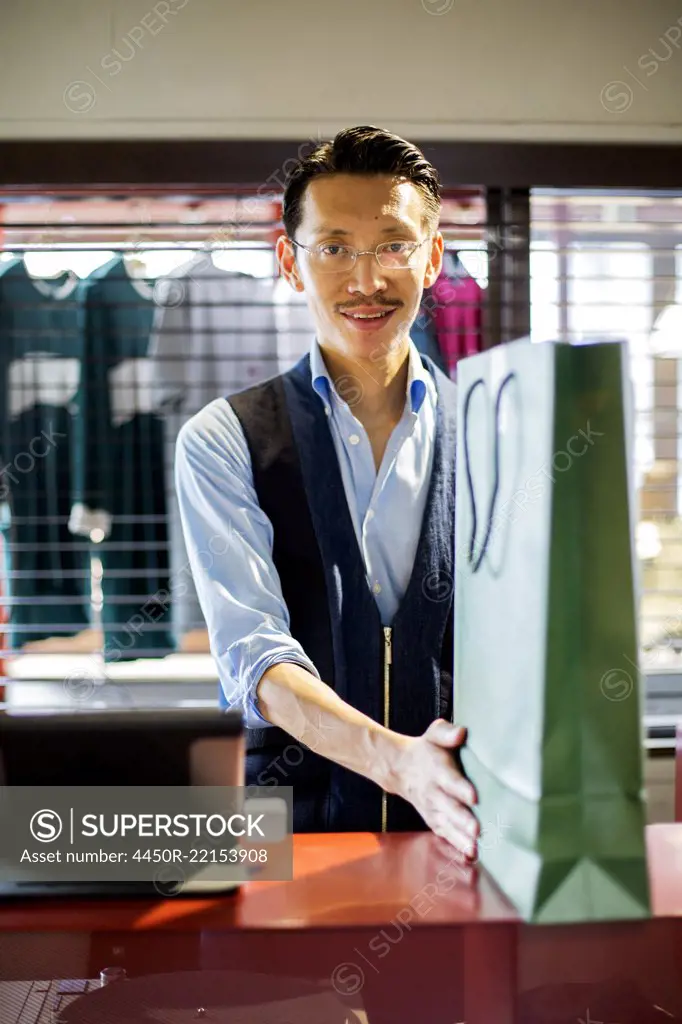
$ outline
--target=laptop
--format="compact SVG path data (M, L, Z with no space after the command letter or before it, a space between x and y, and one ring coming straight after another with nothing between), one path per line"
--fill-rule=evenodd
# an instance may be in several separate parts
M120 709L110 711L38 712L8 711L0 715L0 786L244 786L245 767L243 723L240 711L216 709L158 709L152 710ZM163 888L151 881L50 881L40 880L0 881L0 899L39 897L101 899L139 897L158 900L164 896ZM177 885L169 887L167 895L192 897L230 892L238 889L239 881L219 882L188 879L176 894Z

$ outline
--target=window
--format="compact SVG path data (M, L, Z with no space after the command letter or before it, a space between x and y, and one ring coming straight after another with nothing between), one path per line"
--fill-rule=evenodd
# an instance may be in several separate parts
M652 671L682 667L677 651L682 649L682 424L680 417L682 338L682 195L669 193L563 190L534 190L531 196L532 249L531 258L531 337L535 342L553 338L573 342L593 340L624 340L628 342L634 403L634 458L638 508L637 551L641 569L640 635L643 667Z

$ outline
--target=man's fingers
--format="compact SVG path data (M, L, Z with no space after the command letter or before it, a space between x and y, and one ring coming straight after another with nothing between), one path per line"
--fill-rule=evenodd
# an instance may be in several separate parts
M477 842L481 832L481 827L476 817L466 802L462 801L462 790L471 784L451 770L442 772L436 779L436 787L431 793L432 804L429 816L431 826L437 835L441 835L469 859L474 860L477 855Z
M465 807L460 804L455 804L445 795L443 796L447 803L442 812L444 816L452 825L456 829L466 835L467 838L473 841L477 839L481 832L480 825L474 814Z
M464 863L469 863L476 858L476 844L474 840L450 821L442 819L434 830L436 835L448 841L452 846L462 857Z
M455 846L469 857L475 857L477 850L477 839L480 833L480 826L474 815L465 807L450 800L447 795L443 793L443 803L435 812L435 817L439 824L439 831L444 830L453 837L452 841Z
M477 796L476 791L472 784L465 778L453 766L447 766L438 777L438 782L441 787L448 795L469 806L474 806L477 802Z

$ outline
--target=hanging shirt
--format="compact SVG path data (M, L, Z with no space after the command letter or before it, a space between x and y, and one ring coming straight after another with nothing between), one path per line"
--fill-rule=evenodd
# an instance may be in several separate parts
M69 528L87 537L98 528L106 537L96 550L102 561L104 656L107 662L169 653L174 647L169 631L169 581L163 455L163 424L154 406L148 350L154 310L152 285L130 277L123 259L116 257L95 271L80 287L80 333L82 372L76 403L75 472L74 501Z
M54 635L72 635L90 626L90 563L87 544L70 533L67 527L71 494L73 414L80 376L76 290L79 280L68 273L52 280L31 279L21 258L0 264L0 447L0 526L5 532L5 592L10 601L10 641L12 648Z
M208 624L212 650L227 703L243 710L246 726L259 727L265 722L254 706L253 694L262 674L276 662L294 661L320 677L306 653L290 634L288 614L272 559L272 527L257 503L248 448L239 420L227 401L221 397L202 409L179 432L176 460L176 488L195 581ZM369 583L384 624L389 626L403 595L413 567L431 475L437 396L433 379L425 369L413 343L410 347L405 409L390 438L378 474L366 430L334 388L316 340L311 348L311 380L328 422L340 468L345 494Z
M442 272L430 290L430 294L424 304L426 309L432 312L439 347L443 355L449 376L454 379L456 375L456 366L459 359L482 350L482 325L483 291L474 278L465 273L455 279Z
M187 419L217 397L230 394L277 374L277 341L273 308L273 280L217 269L208 255L203 254L156 284L155 293L157 307L150 349L153 394L156 407L162 410L164 422L165 480L170 550L172 627L177 641L189 630L206 627L191 572L181 524L173 473L175 447L179 431Z

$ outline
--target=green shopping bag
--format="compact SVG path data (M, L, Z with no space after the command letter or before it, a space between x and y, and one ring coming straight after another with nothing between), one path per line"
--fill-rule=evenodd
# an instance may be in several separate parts
M458 432L455 546L455 721L469 729L461 764L479 794L480 861L526 920L556 922L649 917L649 899L644 837L642 702L636 668L637 650L629 444L630 391L626 373L627 348L618 342L578 346L556 343L532 344L524 340L495 348L458 363Z

